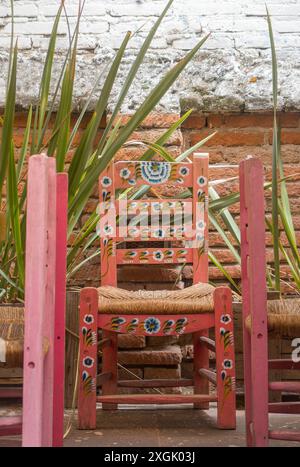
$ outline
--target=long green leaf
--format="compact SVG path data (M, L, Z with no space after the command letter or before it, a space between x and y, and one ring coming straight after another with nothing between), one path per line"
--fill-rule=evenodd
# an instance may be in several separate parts
M160 25L171 6L174 0L169 0L165 8L151 29L138 53L138 54L129 71L126 79L121 90L118 100L115 106L111 117L105 129L102 137L99 144L98 151L100 154L103 150L106 138L118 114L125 99L132 84L148 50L157 31ZM107 144L105 148L106 150L110 147Z
M7 172L9 161L11 149L11 145L13 133L13 129L15 109L16 89L17 65L17 43L14 49L10 76L7 97L6 95L5 109L3 121L2 135L0 147L0 201L1 203L3 185Z
M11 144L9 165L8 178L8 199L10 216L11 224L13 235L17 258L18 272L20 283L23 288L24 284L24 278L25 274L24 267L24 252L22 244L20 224L20 216L19 207L18 192L16 171L14 157L13 145Z
M274 40L271 19L267 8L267 17L272 57L272 72L273 94L274 123L273 128L273 139L272 162L272 212L273 234L274 265L275 271L275 286L278 291L280 291L280 270L279 247L279 238L278 207L278 141L277 111L278 80L277 71L277 60Z
M118 151L128 139L130 135L152 110L175 81L186 66L192 59L210 35L207 35L178 63L171 69L149 95L144 102L120 132L116 140L101 157L98 162L88 173L86 178L82 183L76 195L70 202L69 211L72 220L72 224L75 225L81 214L83 208L87 200L95 185L100 174Z
M121 62L130 37L130 33L127 33L120 48L110 69L106 79L92 118L86 129L83 137L73 157L69 170L69 190L71 197L75 194L78 188L78 181L81 176L92 148L93 143L100 123L106 109L108 100Z

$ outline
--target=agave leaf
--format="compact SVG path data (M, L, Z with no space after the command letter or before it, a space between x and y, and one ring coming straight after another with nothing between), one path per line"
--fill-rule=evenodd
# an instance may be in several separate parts
M52 73L52 69L56 44L57 34L59 23L64 2L61 2L61 4L56 15L50 37L49 45L46 56L41 82L39 94L39 106L36 111L38 115L37 130L37 139L39 140L41 136L43 126L46 112L48 104L49 93ZM33 145L32 152L35 150ZM35 141L32 142L35 144Z
M21 236L20 221L19 202L18 195L17 178L14 157L14 153L13 146L11 143L9 164L8 179L8 199L10 218L17 259L18 272L20 283L23 288L24 284L24 277L25 273L24 268L24 251Z
M140 124L156 105L178 77L185 67L194 56L210 35L207 35L178 63L170 70L148 96L144 102L124 127L120 131L116 140L101 157L95 165L88 171L87 176L80 186L76 194L71 200L69 207L69 213L72 225L76 225L83 208L89 197L95 185L100 174L110 162L116 153L128 139L130 135L135 129Z
M127 33L121 46L115 58L107 76L94 113L85 131L81 141L77 149L76 150L69 168L69 190L71 197L76 193L78 186L78 181L86 165L87 160L92 148L93 142L95 138L97 131L99 125L106 109L108 100L121 62L130 37L130 33Z
M20 180L20 178L25 158L27 153L29 141L32 117L32 106L30 106L27 118L26 129L25 127L24 137L21 148L20 155L17 167L17 172L16 172L18 183Z
M273 234L274 265L275 271L275 286L278 291L280 291L280 270L279 247L279 238L278 207L278 138L277 115L278 78L277 71L277 60L272 25L271 20L267 7L266 9L268 26L272 57L272 71L273 93L274 124L273 129L273 139L272 162L272 212Z
M241 295L241 292L239 287L235 280L232 277L228 272L222 265L215 256L212 252L210 249L208 254L210 259L213 263L223 274L233 287L234 290L240 295Z
M11 145L13 133L13 129L15 109L16 89L17 63L17 43L14 48L9 82L8 91L6 98L4 116L3 120L2 135L0 147L0 202L2 197L2 191L4 182L7 172L11 150Z
M124 101L140 67L155 35L160 25L171 6L174 0L169 0L165 8L151 29L146 38L140 50L128 73L122 88L117 102L114 108L113 112L109 121L104 131L98 146L98 153L101 154L103 150L105 144L106 138L119 112ZM110 145L106 145L106 149L107 151Z
M221 236L228 248L234 256L236 260L240 265L241 263L241 259L239 254L237 250L234 246L230 241L225 231L222 227L218 221L217 217L211 212L209 212L209 219L211 223L217 231Z

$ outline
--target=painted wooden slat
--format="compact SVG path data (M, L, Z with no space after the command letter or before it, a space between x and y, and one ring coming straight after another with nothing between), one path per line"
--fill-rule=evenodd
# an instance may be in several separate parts
M64 172L57 175L57 198L56 221L56 270L55 313L54 359L54 378L53 411L53 446L60 448L63 444L64 414L64 386L65 376L64 372L65 360L65 320L66 298L66 266L67 244L67 228L68 194L68 176Z
M193 259L193 251L189 248L147 248L143 249L118 249L116 257L117 257L117 264L163 264L192 263Z
M300 402L276 402L274 403L269 403L268 406L269 413L291 414L300 414Z
M149 161L121 161L114 164L115 170L115 178L116 188L130 188L145 185L156 187L158 187L167 183L172 183L186 187L191 187L193 184L193 180L192 173L193 167L191 163L180 163Z
M284 370L299 370L300 368L300 362L295 362L291 360L287 359L272 359L268 361L269 370L279 370L277 369Z
M99 178L99 195L100 197L99 202L101 211L100 226L101 271L100 281L102 286L105 285L117 285L116 253L116 247L115 240L110 232L112 228L115 236L115 229L116 215L114 215L115 192L115 188L113 170L113 166L111 163ZM104 237L103 232L109 233Z
M208 171L209 161L209 155L205 153L201 154L195 154L193 158L193 218L193 225L196 235L196 241L198 240L199 244L194 250L194 257L193 266L194 270L193 275L193 283L204 282L204 283L208 282L208 179L209 175Z
M196 244L193 250L193 283L204 282L208 282L208 217L207 213L208 205L208 175L209 156L207 153L199 154L193 155L193 226L196 237ZM209 369L209 355L208 348L200 340L201 337L208 337L208 331L204 328L202 331L195 333L193 337L194 351L194 392L197 394L209 394L209 385L208 380L199 373L199 369ZM201 404L193 406L198 409L209 409L209 404L205 402Z
M42 446L44 441L43 437L44 397L44 358L43 349L44 327L44 312L46 308L47 264L48 194L48 164L47 157L42 155L30 156L28 175L26 245L25 304L24 364L23 397L23 437L22 442L23 446Z
M18 435L22 434L22 417L18 416L10 416L6 417L0 417L0 436L11 436Z
M20 388L16 387L0 387L0 398L3 399L14 398L12 399L18 398L22 398L22 391L23 391L21 387ZM1 421L1 417L0 419Z
M274 381L269 383L269 389L274 391L287 392L296 392L300 393L300 381Z
M175 198L146 198L148 199L136 200L126 199L116 200L116 207L117 211L126 211L131 216L141 214L161 213L165 212L169 212L173 214L177 212L184 211L188 213L192 213L192 206L193 198L185 198L181 199Z
M97 402L104 403L131 404L135 405L136 404L184 404L206 402L213 402L217 400L216 396L200 395L173 395L165 394L161 395L149 394L133 394L131 395L123 395L101 396L97 396Z
M243 309L243 321L245 380L247 445L268 446L268 382L267 307L265 240L265 223L263 177L263 169L261 161L252 157L240 163L241 223L242 279ZM251 314L252 321L251 334L246 331L245 320Z
M287 431L281 430L283 431L277 430L271 430L273 431L269 431L269 438L272 439L277 440L296 441L300 442L300 431Z
M118 386L120 387L139 388L172 387L184 387L193 386L193 380L191 379L153 379L151 380L123 380L119 381Z
M183 315L176 314L172 315L148 314L124 314L116 315L104 314L98 313L98 327L114 333L127 333L133 335L159 336L174 335L179 335L186 333L195 332L202 329L207 329L214 326L214 314L210 313ZM109 346L107 352L111 351ZM107 369L104 371L111 371Z
M96 429L96 388L97 366L97 324L98 302L98 293L96 288L83 288L80 293L79 329L79 378L78 401L78 429Z
M236 390L235 367L234 339L233 328L232 293L228 287L217 287L214 293L215 315L215 334L216 356L216 375L218 402L217 411L217 427L223 429L236 429Z

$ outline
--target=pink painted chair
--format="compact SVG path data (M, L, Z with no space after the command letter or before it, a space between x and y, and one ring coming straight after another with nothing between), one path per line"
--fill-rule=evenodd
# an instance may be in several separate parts
M22 434L22 446L62 446L63 440L64 396L64 368L66 259L67 205L68 182L66 173L56 174L55 159L41 154L29 158L27 203L26 264L24 335L23 359L23 410L22 417L5 417L0 419L0 435ZM1 397L8 397L7 391L2 391ZM13 396L22 396L15 390Z
M298 333L300 329L299 300L274 300L267 302L265 233L264 178L262 162L254 157L240 162L240 191L242 278L243 312L244 379L245 387L246 433L248 446L267 446L270 439L300 441L300 432L294 431L275 431L269 430L268 413L295 414L300 414L300 402L281 402L269 403L268 398L269 390L284 392L300 392L300 381L287 381L269 382L269 370L291 370L300 368L300 364L287 359L277 360L268 359L268 329L289 334L292 328Z
M113 163L99 179L101 219L100 223L101 241L101 288L83 288L80 298L80 357L78 414L80 429L96 429L96 402L101 402L104 410L116 409L118 404L169 404L192 403L196 409L209 409L209 402L216 401L218 406L217 427L227 429L234 429L236 425L235 400L235 378L232 303L231 290L225 287L215 289L208 284L208 154L194 155L193 163L183 163L127 161ZM118 381L118 334L127 334L139 336L178 336L185 333L192 333L194 345L194 375L192 379L166 380ZM175 264L192 264L194 272L194 285L181 291L133 292L117 288L117 265L148 265ZM129 202L125 205L115 199L115 190L146 186L151 189L170 184L191 189L193 193L189 199L150 198ZM118 394L118 387L145 388L193 386L195 392L190 395L151 394L125 395ZM134 213L148 218L150 213L157 216L154 226L140 225L139 230L133 223L125 234L122 230L124 213L129 216ZM189 221L177 229L176 221L163 232L158 219L164 215L165 208L173 210L174 218L182 216L182 207L189 215ZM208 350L216 352L216 372L209 369ZM98 375L98 349L102 349L102 371ZM216 387L216 394L209 394L208 384L210 380ZM215 329L215 342L208 337L209 328ZM147 241L159 246L146 248L142 245ZM126 246L132 241L139 246L132 249ZM173 246L160 247L158 243L163 241ZM98 342L98 329L102 329L102 338ZM97 396L97 386L102 386L101 395ZM117 217L120 223L117 227L112 225ZM125 242L125 248L118 248L120 242ZM109 216L114 205L116 210ZM182 241L183 245L178 246L178 241Z

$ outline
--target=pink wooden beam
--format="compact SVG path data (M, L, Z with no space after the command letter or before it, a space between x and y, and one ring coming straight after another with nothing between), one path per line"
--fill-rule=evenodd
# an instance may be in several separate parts
M65 172L57 175L57 196L56 219L56 256L55 311L54 361L54 383L53 406L53 446L57 447L61 447L63 443L64 413L64 391L65 343L65 318L66 296L66 267L67 245L67 219L68 197L68 176Z
M296 392L300 393L300 381L281 381L277 382L275 381L269 383L269 389L274 391L289 392Z
M300 362L293 362L292 360L288 359L272 359L268 361L269 370L276 370L280 369L289 370L296 370L300 369Z
M47 266L45 298L46 302L45 307L43 325L43 335L49 344L49 350L45 356L44 365L44 382L43 393L44 397L43 404L43 420L42 424L43 430L43 437L42 435L43 446L52 446L53 440L52 432L53 428L53 404L54 382L54 336L55 314L55 296L56 274L56 209L57 201L56 197L57 193L56 164L56 159L51 157L47 159L48 167L48 197L47 201L48 205L47 243Z
M275 430L269 432L269 438L272 439L279 440L292 441L296 441L300 442L300 431L280 431Z
M9 436L18 435L22 434L22 417L18 416L10 416L8 417L1 417L0 420L0 436Z
M23 446L42 446L44 441L43 435L44 401L44 354L43 350L44 336L44 314L47 304L46 298L47 278L47 264L48 260L47 249L48 213L48 163L47 156L42 155L30 156L29 162L27 202L26 254L25 309L24 363L23 392L23 437L22 442Z
M263 176L263 167L261 161L251 157L240 164L241 239L242 263L243 322L244 354L244 369L246 413L247 445L267 446L268 442L268 349L267 316L266 265L265 248L265 222ZM246 330L245 320L251 314L252 321L251 334Z
M269 413L291 414L300 414L300 402L276 402L272 403L269 403Z
M6 398L4 399L13 398L22 398L22 394L23 390L20 386L20 388L12 387L1 387L0 390L0 398Z

